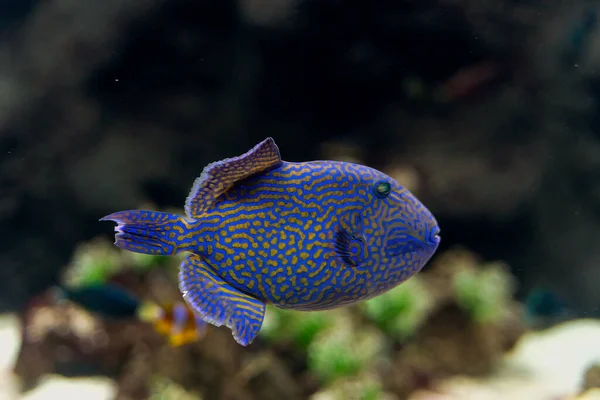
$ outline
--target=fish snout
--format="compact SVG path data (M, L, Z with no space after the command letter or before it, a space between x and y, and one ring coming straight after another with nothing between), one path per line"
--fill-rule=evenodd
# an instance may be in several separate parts
M433 215L429 210L425 209L425 212L421 215L425 222L426 228L425 240L427 244L432 246L437 247L437 246L441 240L441 235L440 237L441 230L438 223L436 219Z
M437 224L432 224L434 225L430 226L428 238L429 242L434 244L437 245L441 240L441 235L440 237L441 230Z

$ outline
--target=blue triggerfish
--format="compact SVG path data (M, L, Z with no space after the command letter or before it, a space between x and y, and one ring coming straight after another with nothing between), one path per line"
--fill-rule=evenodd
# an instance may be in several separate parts
M435 252L440 242L438 223L430 211L411 193L388 175L369 167L347 162L332 161L286 162L281 159L279 149L272 138L267 138L243 155L208 164L195 182L185 203L185 216L162 212L134 210L116 212L101 219L117 222L115 246L134 252L159 255L173 255L180 252L188 252L179 268L179 288L189 306L207 322L216 326L227 326L238 343L245 346L253 341L261 328L267 303L282 308L309 311L325 310L370 299L393 288L421 270Z
M143 301L121 287L109 284L100 284L74 288L62 287L57 287L53 289L54 298L59 302L69 300L87 311L106 319L119 320L139 320L151 324L160 335L165 336L171 346L176 347L197 341L205 335L206 322L183 301L170 304L159 304L149 300Z

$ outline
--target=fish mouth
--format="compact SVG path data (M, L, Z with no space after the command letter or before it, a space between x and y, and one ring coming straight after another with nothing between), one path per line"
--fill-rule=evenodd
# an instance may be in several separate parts
M441 229L437 226L435 226L430 230L428 239L431 243L438 244L441 240L441 235L440 237Z

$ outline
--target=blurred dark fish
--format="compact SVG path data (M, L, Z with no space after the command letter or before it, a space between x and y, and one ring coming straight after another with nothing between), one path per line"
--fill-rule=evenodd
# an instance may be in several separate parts
M442 84L438 89L437 98L448 101L459 101L480 92L495 81L501 74L502 71L499 65L490 61L485 61L473 65L467 66L459 70Z
M139 299L127 291L117 286L104 284L90 286L73 288L61 287L54 288L55 299L60 302L66 300L73 302L90 312L94 313L104 318L117 319L126 319L135 318L138 309L141 303Z
M150 301L142 301L124 289L112 284L100 284L78 288L57 287L53 289L56 301L61 302L69 300L88 311L106 319L122 319L129 320L136 319L151 324L158 333L166 337L170 345L179 346L194 342L202 338L207 324L182 301L174 304L160 304Z
M465 66L461 68L442 82L428 84L416 76L411 76L406 78L403 83L404 94L411 100L433 102L439 104L473 100L480 98L480 96L490 92L495 86L507 78L510 73L507 67L498 63L490 61L483 61L474 64Z
M227 325L238 343L245 346L254 340L261 328L267 303L282 308L310 311L330 309L370 299L391 289L420 271L436 251L440 241L440 229L434 216L412 193L388 175L367 166L338 161L287 162L282 160L277 146L272 138L267 138L243 155L208 164L194 184L185 203L185 216L163 212L132 210L116 212L100 220L116 222L116 246L133 252L160 255L188 252L179 269L179 287L187 304L206 321L216 326Z
M554 292L544 287L534 287L524 301L525 309L525 320L528 325L534 328L545 328L565 320L573 316L572 312L567 306L565 302Z

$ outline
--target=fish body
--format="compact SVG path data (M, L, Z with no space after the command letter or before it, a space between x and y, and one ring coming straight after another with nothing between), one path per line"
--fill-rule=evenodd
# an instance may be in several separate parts
M557 294L547 289L541 288L536 288L530 292L525 301L526 308L528 313L533 316L546 317L557 316L555 315L561 314L566 310L565 305Z
M367 299L386 291L409 277L422 267L421 257L405 257L406 252L428 252L421 239L409 235L415 231L426 241L432 230L427 225L428 210L422 208L406 190L398 185L393 190L390 201L405 204L405 212L423 213L423 218L416 222L388 218L388 207L372 207L378 200L365 180L373 183L384 178L380 172L367 167L343 162L325 161L302 163L283 163L280 167L246 180L227 191L202 218L190 226L188 238L194 243L186 248L198 254L232 286L268 303L284 308L307 310L326 309ZM397 235L389 235L389 231L397 231Z
M54 289L55 298L60 302L67 300L73 302L87 311L108 319L117 320L139 320L151 324L157 333L166 337L170 345L175 347L194 342L202 338L205 332L206 324L197 314L192 311L184 301L160 305L151 301L143 301L124 289L110 284L100 284L75 288L59 287Z
M369 167L352 163L335 161L284 162L273 139L268 138L243 155L209 164L194 184L185 204L186 216L142 210L121 211L102 218L117 222L116 246L135 252L169 255L184 251L189 253L180 266L179 285L186 301L205 321L217 326L226 325L232 330L234 338L242 345L249 344L261 328L266 304L306 311L329 309L369 299L398 285L420 270L433 255L440 241L438 224L429 210L412 194L388 175Z
M556 292L548 288L541 286L537 286L531 290L524 300L524 320L526 324L535 329L543 329L569 319L577 317L574 312Z

